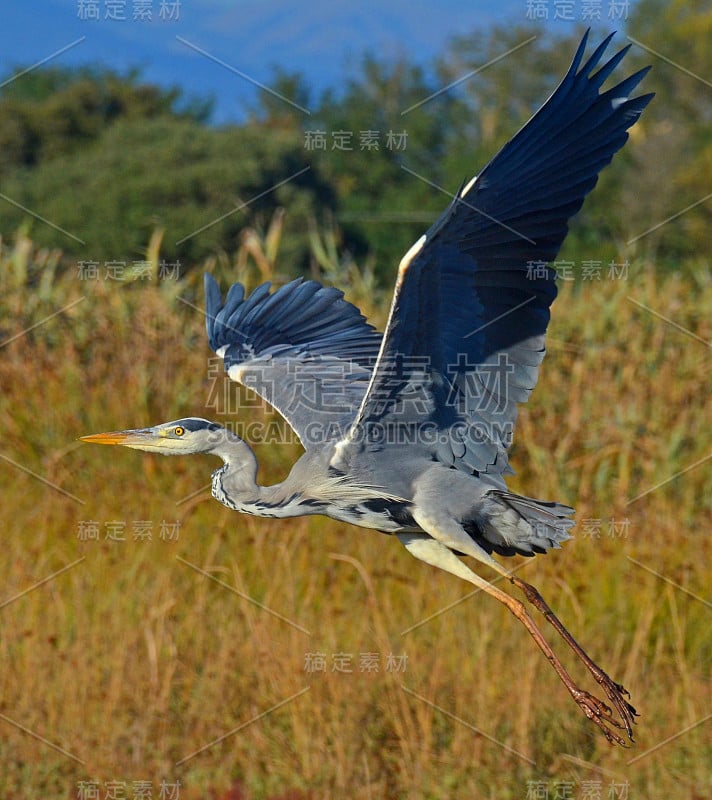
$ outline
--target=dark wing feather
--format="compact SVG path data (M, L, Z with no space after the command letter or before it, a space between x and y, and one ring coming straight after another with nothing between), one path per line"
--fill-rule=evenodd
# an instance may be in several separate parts
M401 262L392 308L376 370L352 431L339 448L342 458L349 443L371 435L369 428L378 427L378 440L387 440L389 428L432 423L439 434L427 443L434 457L464 470L500 474L509 470L506 454L520 401L525 403L533 389L545 351L544 338L556 292L554 271L545 266L555 257L567 233L569 218L579 210L587 193L595 186L599 173L626 141L628 131L653 96L627 97L648 71L643 69L602 94L598 90L628 51L625 47L593 74L611 37L606 38L581 68L587 34L578 48L569 72L546 103L475 179L457 194L450 206Z
M376 361L382 337L364 318L357 308L343 299L343 293L338 289L324 287L313 281L296 280L270 293L270 283L260 285L246 299L243 286L235 283L229 290L224 305L219 287L211 275L205 274L207 334L211 348L223 358L228 376L253 390L278 410L292 427L306 448L322 445L341 436L351 423L362 401Z

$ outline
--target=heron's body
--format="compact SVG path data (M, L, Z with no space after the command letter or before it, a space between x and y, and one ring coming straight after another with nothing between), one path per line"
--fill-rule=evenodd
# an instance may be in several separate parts
M206 274L206 322L210 345L223 360L229 376L259 394L285 416L306 449L282 484L264 487L257 483L257 461L249 445L222 425L192 417L149 428L83 437L99 443L118 444L164 454L207 453L221 457L225 464L213 474L213 497L237 512L276 518L322 514L339 521L396 535L415 557L461 577L503 602L527 628L585 714L613 741L624 744L615 728L631 736L635 712L625 699L626 692L585 654L534 588L506 570L492 555L539 554L569 538L573 508L509 493L505 479L518 404L526 402L536 382L545 351L544 338L556 292L555 273L545 265L555 258L568 230L567 225L653 95L629 96L648 70L641 70L604 92L598 90L624 57L627 47L600 65L609 36L582 65L585 36L568 73L544 106L476 177L466 182L437 222L410 248L400 263L386 332L379 334L338 290L298 279L272 293L266 283L246 297L242 285L233 284L224 302L216 282ZM575 685L521 602L486 581L459 559L462 555L476 558L507 578L541 611L594 676L616 711Z
M245 443L225 430L226 447L220 451L226 463L212 474L212 496L230 509L256 516L280 518L319 514L347 523L389 534L427 532L428 518L440 497L452 498L444 514L449 524L461 527L463 539L457 547L463 553L475 546L487 553L494 551L502 555L530 555L558 545L571 523L567 518L573 509L556 503L545 503L509 493L503 480L490 479L486 481L435 461L425 469L407 444L395 450L399 468L395 473L390 462L394 452L379 451L362 460L368 465L358 471L340 463L336 444L322 451L308 451L295 463L284 482L270 486L257 485L257 462L244 451Z

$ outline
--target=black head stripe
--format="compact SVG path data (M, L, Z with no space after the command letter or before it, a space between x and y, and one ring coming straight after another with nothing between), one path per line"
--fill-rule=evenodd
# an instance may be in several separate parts
M179 420L174 424L184 427L186 431L194 432L202 430L206 430L211 431L218 430L222 427L218 424L201 418L190 417Z

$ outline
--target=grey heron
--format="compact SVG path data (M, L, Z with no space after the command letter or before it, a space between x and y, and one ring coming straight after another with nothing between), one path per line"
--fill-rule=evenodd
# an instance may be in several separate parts
M641 69L604 92L600 88L622 60L630 45L600 64L611 35L582 64L588 34L584 35L565 77L544 105L475 178L463 184L444 213L401 259L385 333L377 332L339 290L300 278L272 292L269 284L260 285L247 298L241 284L232 285L224 302L214 278L205 275L207 333L211 346L223 360L230 378L251 388L284 416L306 448L283 482L268 487L257 484L257 462L250 445L225 426L194 416L156 426L81 437L87 441L128 447L166 455L210 453L225 462L213 474L212 495L227 507L247 514L282 518L314 514L395 535L413 556L470 582L502 602L524 625L586 716L602 730L609 742L624 745L637 715L623 686L613 681L581 648L534 587L520 579L492 556L543 553L569 538L573 508L522 496L507 491L508 453L518 407L532 392L545 351L544 338L556 292L555 271L550 268L568 231L568 220L576 213L653 95L629 96L650 68ZM509 580L555 629L598 682L607 701L577 687L522 602L473 572L462 557L473 557Z

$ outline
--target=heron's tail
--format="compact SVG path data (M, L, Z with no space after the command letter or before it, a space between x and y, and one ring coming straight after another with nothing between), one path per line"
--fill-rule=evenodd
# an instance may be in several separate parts
M559 503L542 501L500 490L491 490L485 494L481 517L477 520L475 537L478 544L488 551L507 556L518 554L531 556L537 553L544 553L547 549L560 547L560 543L570 538L569 529L575 524L571 516L574 512L573 508Z

